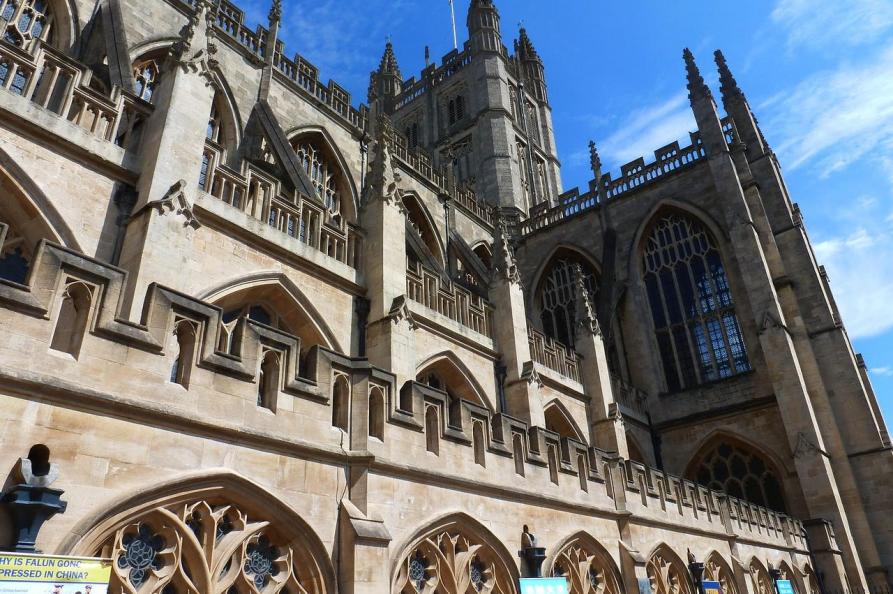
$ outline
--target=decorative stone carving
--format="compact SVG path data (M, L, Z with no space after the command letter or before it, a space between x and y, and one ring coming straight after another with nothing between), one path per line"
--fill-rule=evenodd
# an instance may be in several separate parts
M621 594L622 590L615 569L606 555L581 539L575 539L564 547L556 557L552 567L552 575L558 577L566 577L568 581L570 594Z
M704 579L720 583L723 594L738 594L738 590L733 576L730 569L721 559L717 552L710 556L705 564L705 568Z
M179 215L183 216L185 220L184 226L192 227L197 230L201 225L193 211L193 204L186 194L187 182L181 179L171 187L162 199L154 201L148 204L147 207L156 209L162 215L168 212L175 212Z
M504 279L511 283L520 284L521 280L520 274L514 252L510 242L510 236L507 223L504 217L500 216L497 210L494 217L496 222L494 239L493 256L494 273Z
M660 550L653 554L647 565L647 573L650 581L653 594L692 594L686 570L682 564L664 551Z
M113 572L110 590L132 594L159 594L163 592L230 592L243 594L327 594L308 560L310 553L299 549L302 543L284 539L270 530L271 524L247 513L238 507L221 501L197 500L157 507L145 513L137 520L118 529L96 554L112 557Z
M409 310L406 296L402 295L394 300L391 307L388 316L395 325L399 324L404 321L409 324L410 329L416 329L417 325L410 310Z
M516 590L509 574L503 563L490 548L477 539L453 530L445 530L425 538L411 549L402 562L395 579L393 593L399 594L469 594L473 592L484 594L515 594Z
M368 182L368 187L370 194L367 198L368 201L381 200L386 204L396 204L403 210L402 197L402 191L396 186L401 179L400 174L395 171L392 154L393 136L394 132L390 120L382 114L377 121L376 139L374 145L374 154L371 164L371 169Z

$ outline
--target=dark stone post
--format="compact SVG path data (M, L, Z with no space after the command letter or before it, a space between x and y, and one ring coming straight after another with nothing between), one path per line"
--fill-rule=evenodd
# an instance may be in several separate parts
M546 558L546 548L537 546L536 537L530 533L528 526L523 526L522 545L522 549L518 555L525 561L527 577L538 578L542 578L542 565Z
M690 550L688 552L688 569L692 580L699 594L705 594L703 586L703 578L705 567L704 563L697 562Z
M13 475L20 481L4 492L0 501L9 508L15 527L16 540L11 550L15 552L30 553L40 552L35 548L38 535L45 522L57 514L65 512L68 503L61 500L63 490L49 488L58 476L58 469L49 462L49 449L43 445L35 445L31 449L27 458L20 458Z

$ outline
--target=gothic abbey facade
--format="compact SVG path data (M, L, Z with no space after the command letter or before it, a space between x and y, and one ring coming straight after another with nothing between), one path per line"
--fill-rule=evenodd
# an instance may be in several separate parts
M320 83L317 68L278 40L288 20L275 0L268 27L254 28L229 0L0 0L0 466L8 473L0 506L0 548L35 546L34 500L55 513L37 533L36 546L47 553L111 557L115 594L518 594L518 579L535 571L534 533L544 574L567 576L573 594L696 594L691 570L721 583L726 594L772 594L774 577L790 578L799 594L860 591L887 584L893 565L893 449L863 361L854 351L775 156L720 52L721 113L690 52L683 58L697 130L683 145L673 142L609 175L591 146L593 181L583 190L564 191L543 64L525 30L508 50L492 0L472 0L467 12L468 42L413 78L403 79L391 44L370 79L368 104L359 107L336 82Z

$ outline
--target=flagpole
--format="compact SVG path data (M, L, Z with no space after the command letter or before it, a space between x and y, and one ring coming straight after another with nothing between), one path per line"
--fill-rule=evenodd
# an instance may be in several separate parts
M454 42L454 49L458 49L457 31L456 24L455 12L454 7L454 0L449 0L450 9L451 13L452 29Z

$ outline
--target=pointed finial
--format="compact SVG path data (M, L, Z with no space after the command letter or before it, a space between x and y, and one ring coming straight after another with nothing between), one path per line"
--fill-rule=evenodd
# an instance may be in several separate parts
M574 263L573 269L577 300L575 313L577 322L581 330L588 331L590 334L597 335L601 333L599 323L591 302L589 290L586 281L586 276L580 263Z
M717 64L720 76L721 92L725 98L735 96L743 97L743 93L739 87L731 71L721 50L717 49L714 54L716 64Z
M522 60L535 60L539 58L538 54L528 34L526 29L523 25L523 20L519 24L519 38L516 47L516 52Z
M270 23L280 23L282 16L282 4L281 0L273 0L269 14L269 19Z
M425 48L424 55L425 59L425 63L426 69L430 64L430 47L426 45Z
M602 163L595 142L591 140L589 144L591 168L596 179L600 178L602 167Z
M686 66L688 84L687 87L689 91L689 97L692 101L697 98L710 97L711 93L709 88L705 83L703 78L695 62L694 57L689 48L684 48L683 56Z

